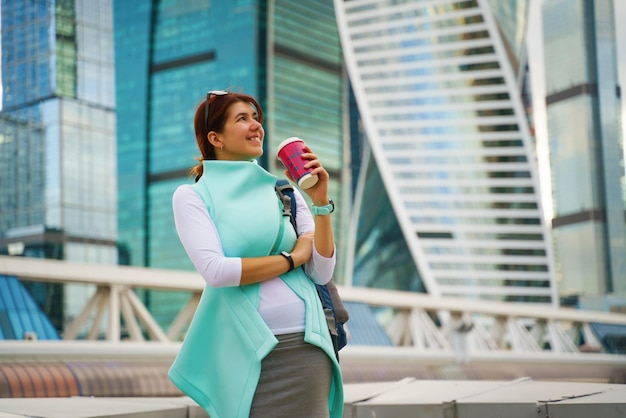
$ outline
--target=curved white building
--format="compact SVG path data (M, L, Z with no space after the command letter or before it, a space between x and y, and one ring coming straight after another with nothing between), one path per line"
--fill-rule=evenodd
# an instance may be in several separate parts
M427 292L434 296L452 296L558 304L553 268L549 231L543 218L534 149L521 94L524 69L523 39L526 1L505 2L434 0L334 0L346 65L372 159L365 153L357 190L352 240L355 256L347 265L355 285L396 288Z

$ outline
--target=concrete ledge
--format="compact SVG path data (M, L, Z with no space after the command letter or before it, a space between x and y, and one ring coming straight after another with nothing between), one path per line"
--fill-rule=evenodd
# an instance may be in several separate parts
M94 418L98 417L117 418L208 418L207 413L188 397L156 398L105 398L83 397L72 397L70 398L26 398L0 399L0 418L32 417L51 418Z
M525 378L507 382L499 381L427 381L408 378L397 382L356 384L350 385L345 388L344 418L388 417L401 418L475 418L496 417L519 418L587 418L591 417L604 418L621 418L626 416L626 386L615 384L568 382L536 382L529 378Z
M519 418L621 418L626 416L626 385L614 384L571 382L536 382L528 377L511 381L445 381L419 380L409 377L398 381L348 384L345 388L344 418L392 417L397 418L475 418L496 417ZM33 417L52 418L208 418L207 414L188 397L150 398L112 398L72 397L68 398L24 398L0 399L0 418Z

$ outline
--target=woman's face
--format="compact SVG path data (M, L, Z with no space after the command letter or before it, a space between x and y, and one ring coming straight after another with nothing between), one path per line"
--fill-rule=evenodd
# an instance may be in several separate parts
M221 141L216 150L216 154L219 160L244 161L249 161L259 157L263 154L263 149L264 129L257 119L257 113L253 107L248 103L244 102L236 102L228 108L226 122L222 133L217 133L217 138Z

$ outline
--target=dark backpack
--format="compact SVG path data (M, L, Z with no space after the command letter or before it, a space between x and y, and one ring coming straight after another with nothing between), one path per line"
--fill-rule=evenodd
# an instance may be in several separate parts
M316 288L325 313L336 356L339 358L338 352L347 344L347 336L344 328L344 324L348 319L348 314L337 292L335 284L332 280L328 283L324 285L316 284ZM296 203L293 186L286 180L277 180L275 189L277 194L283 203L283 215L288 216L297 234L296 219ZM338 315L338 311L341 311L341 315Z

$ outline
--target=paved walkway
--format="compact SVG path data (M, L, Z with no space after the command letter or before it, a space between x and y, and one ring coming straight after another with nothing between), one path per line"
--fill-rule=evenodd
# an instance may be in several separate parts
M626 418L626 385L618 384L534 381L528 378L509 381L440 381L406 378L399 381L351 384L345 385L345 403L344 418L388 417L399 418L477 418L505 416L509 418ZM187 397L153 398L115 398L71 397L67 398L26 398L0 399L0 418L34 417L54 418L207 418L207 414Z

